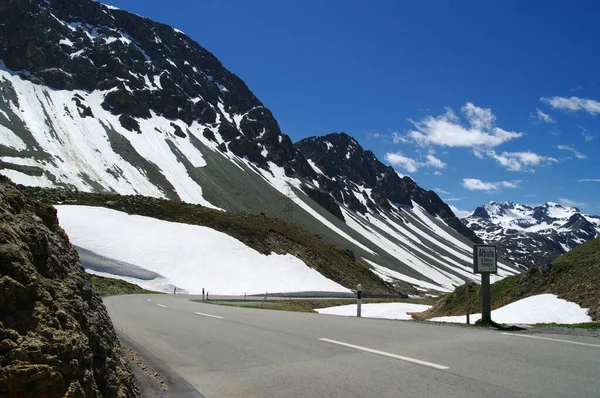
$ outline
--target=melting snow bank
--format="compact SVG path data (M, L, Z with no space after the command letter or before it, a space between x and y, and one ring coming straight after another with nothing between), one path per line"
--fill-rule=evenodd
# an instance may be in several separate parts
M512 303L493 311L491 315L493 321L498 323L513 324L517 324L521 323L526 324L547 323L570 324L590 322L592 321L591 317L587 314L588 309L582 308L575 303L561 299L552 294L543 294L535 296L529 297ZM428 321L441 322L466 323L466 315L454 316L432 318ZM471 324L481 319L481 314L472 314L470 317Z
M127 279L147 289L171 291L170 285L191 293L201 293L203 287L212 294L231 295L307 291L350 292L350 290L323 276L292 255L264 255L228 235L205 227L164 221L99 207L56 205L60 224L67 233L72 244L101 256L120 262L128 263L160 275L159 280ZM112 274L116 278L125 279L121 276Z
M431 307L429 305L405 303L379 303L375 304L361 304L361 316L368 318L398 319L401 320L410 320L413 318L407 313L412 312L421 312L426 310ZM350 305L338 306L319 309L315 310L321 314L348 316L356 316L357 312L357 307L355 303Z

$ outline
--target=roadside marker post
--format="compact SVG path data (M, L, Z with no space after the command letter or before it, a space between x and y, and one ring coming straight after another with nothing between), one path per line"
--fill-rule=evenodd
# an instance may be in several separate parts
M205 290L206 289L202 288L202 300L204 303L205 299Z
M465 281L465 286L466 304L465 302L466 310L466 323L467 325L470 324L470 312L469 293L469 280Z
M358 284L357 287L357 317L361 317L361 307L362 297L362 293L363 287L362 289L362 284Z
M497 273L497 249L496 245L481 245L477 244L473 246L473 272L482 274L481 275L482 307L482 322L491 322L491 308L490 285L490 273Z

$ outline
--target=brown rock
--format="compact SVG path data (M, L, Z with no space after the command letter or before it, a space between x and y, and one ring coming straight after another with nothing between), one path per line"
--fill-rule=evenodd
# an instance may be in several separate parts
M7 178L0 176L0 397L73 397L134 397L139 396L133 377L102 301L93 291L90 281L79 262L78 256L58 222L55 208L28 199Z

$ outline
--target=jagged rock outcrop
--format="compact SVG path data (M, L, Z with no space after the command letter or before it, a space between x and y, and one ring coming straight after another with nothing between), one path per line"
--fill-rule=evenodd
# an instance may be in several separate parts
M0 397L133 397L140 396L106 310L100 298L92 289L91 283L79 262L78 256L58 222L55 208L26 198L7 178L0 176Z

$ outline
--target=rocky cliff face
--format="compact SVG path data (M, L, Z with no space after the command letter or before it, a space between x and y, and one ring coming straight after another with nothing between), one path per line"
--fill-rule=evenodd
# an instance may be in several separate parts
M8 179L0 176L0 397L134 397L138 395L133 378L122 352L109 317L99 296L93 292L91 284L79 262L78 256L58 222L54 208L26 198Z
M512 202L491 202L485 205L480 206L469 216L463 219L464 223L482 239L488 242L497 244L502 256L517 264L528 267L544 265L549 263L559 256L573 249L579 245L600 236L600 217L585 214L575 207L568 207L553 203L546 203L539 206L533 207Z

